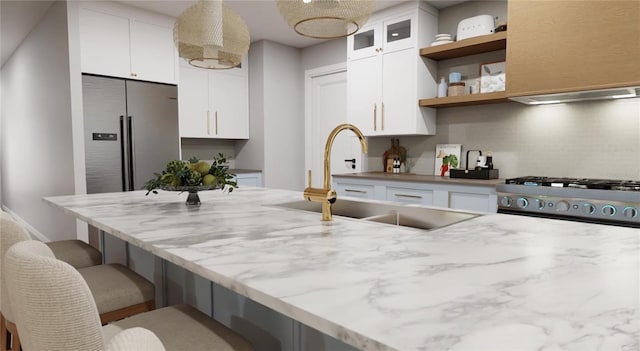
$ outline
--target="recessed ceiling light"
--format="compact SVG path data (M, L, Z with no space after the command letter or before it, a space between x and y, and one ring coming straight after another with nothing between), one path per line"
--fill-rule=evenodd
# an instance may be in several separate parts
M395 32L390 35L394 37L396 37L400 35L396 32Z

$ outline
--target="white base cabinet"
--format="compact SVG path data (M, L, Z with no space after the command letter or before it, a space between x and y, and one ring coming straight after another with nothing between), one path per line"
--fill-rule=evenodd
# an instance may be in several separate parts
M497 213L497 194L494 186L467 185L452 183L409 182L400 180L355 179L351 177L340 177L340 175L333 175L333 187L338 195L338 201L341 196L348 197L363 198L429 206L488 213Z
M246 173L237 173L235 179L239 186L263 187L262 176L262 172L248 172Z

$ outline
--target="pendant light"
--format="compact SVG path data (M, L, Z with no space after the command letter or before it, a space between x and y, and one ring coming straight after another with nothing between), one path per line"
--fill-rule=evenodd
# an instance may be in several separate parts
M299 34L308 37L322 39L331 39L345 37L355 33L368 19L375 9L375 0L277 0L277 6L281 14L292 28Z
M177 19L174 26L174 41L180 57L185 58L192 66L208 69L228 69L238 66L248 51L250 43L250 38L248 28L240 16L221 1L205 0L199 0L195 4L183 11Z

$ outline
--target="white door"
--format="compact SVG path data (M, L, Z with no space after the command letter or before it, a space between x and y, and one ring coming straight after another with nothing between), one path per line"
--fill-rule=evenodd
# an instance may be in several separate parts
M306 169L312 169L312 187L323 187L324 157L324 151L327 139L331 131L339 124L347 123L347 76L345 66L333 66L307 71L306 88L306 98L305 102L306 108ZM349 129L339 133L333 144L331 155L331 174L359 172L362 164L361 146L356 136ZM356 159L354 170L351 162L344 162L348 159ZM305 186L308 182L307 174L305 170Z

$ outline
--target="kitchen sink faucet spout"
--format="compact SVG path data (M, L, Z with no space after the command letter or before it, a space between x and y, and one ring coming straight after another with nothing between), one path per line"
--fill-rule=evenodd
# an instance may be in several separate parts
M361 144L363 153L368 153L368 147L364 136L358 128L352 124L339 124L329 135L325 146L324 155L324 171L323 188L313 188L311 178L311 169L308 173L308 186L304 191L303 195L306 200L320 202L322 203L322 221L332 221L331 206L337 199L337 195L330 185L330 162L332 146L337 134L344 130L350 130L354 132L359 139Z

